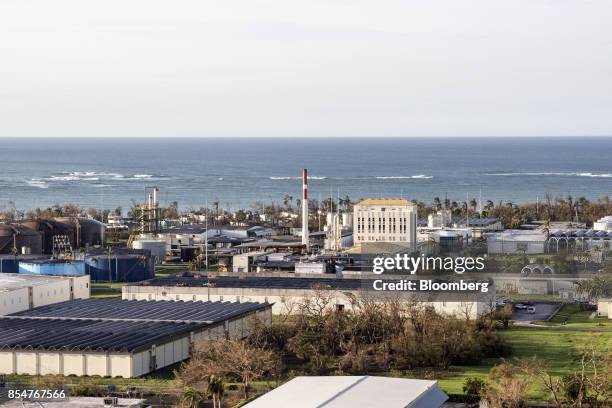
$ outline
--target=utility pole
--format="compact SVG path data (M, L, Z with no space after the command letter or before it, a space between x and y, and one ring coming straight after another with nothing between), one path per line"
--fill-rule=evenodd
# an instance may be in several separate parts
M208 277L208 232L209 234L208 227L208 211L207 198L205 201L205 254L205 268L206 274Z

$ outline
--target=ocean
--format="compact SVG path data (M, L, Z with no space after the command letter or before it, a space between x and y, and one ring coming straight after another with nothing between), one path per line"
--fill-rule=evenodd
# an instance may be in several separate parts
M401 197L431 202L436 195L443 199L446 193L451 200L464 201L466 196L477 198L482 190L483 200L522 202L533 202L544 194L582 196L593 199L612 194L612 138L549 138L396 138L322 139L318 138L254 139L48 139L0 139L0 209L13 205L22 210L71 202L87 207L128 209L132 201L144 201L144 187L159 186L162 206L176 200L181 209L196 208L217 200L224 209L250 208L254 203L280 202L287 193L297 199L301 196L301 168L309 168L309 198L323 199L331 195L349 196L354 200L367 197Z

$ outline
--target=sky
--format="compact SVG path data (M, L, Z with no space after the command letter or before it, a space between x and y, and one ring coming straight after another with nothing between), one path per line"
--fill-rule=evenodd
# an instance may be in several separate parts
M420 136L555 136L612 135L612 0L251 0L103 0L1 0L0 5L0 137L163 137Z

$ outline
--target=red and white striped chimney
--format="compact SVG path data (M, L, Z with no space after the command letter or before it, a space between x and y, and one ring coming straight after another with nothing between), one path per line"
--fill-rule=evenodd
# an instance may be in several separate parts
M303 183L302 211L302 244L306 246L306 249L309 249L309 242L308 219L308 180L307 169L303 169L303 175L302 179Z

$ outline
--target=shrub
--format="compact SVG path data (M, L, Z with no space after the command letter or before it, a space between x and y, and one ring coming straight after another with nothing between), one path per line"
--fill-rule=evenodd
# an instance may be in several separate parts
M464 381L463 388L464 393L469 396L473 396L480 397L482 393L486 386L486 382L482 379L477 377L469 377Z

